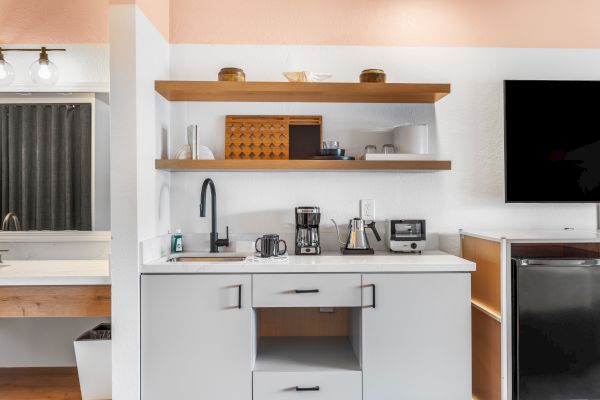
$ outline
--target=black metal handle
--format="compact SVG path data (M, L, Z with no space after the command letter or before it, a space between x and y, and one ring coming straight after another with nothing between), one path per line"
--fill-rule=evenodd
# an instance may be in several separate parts
M238 309L241 309L242 307L242 284L238 285Z
M297 289L296 288L295 293L299 294L310 293L319 293L319 289Z
M373 221L366 226L370 228L371 228L377 241L381 241L381 238L376 228L375 221Z
M372 304L364 307L369 308L376 308L376 288L375 284L368 284L370 285L366 285L366 287L371 287L372 289Z
M320 387L319 386L309 387L302 387L296 386L295 389L297 391L319 391L320 389Z

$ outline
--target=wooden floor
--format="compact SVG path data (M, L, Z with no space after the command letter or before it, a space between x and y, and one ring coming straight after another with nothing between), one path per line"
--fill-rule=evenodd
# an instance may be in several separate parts
M81 400L81 396L78 377L76 368L51 367L53 368L0 368L0 400Z

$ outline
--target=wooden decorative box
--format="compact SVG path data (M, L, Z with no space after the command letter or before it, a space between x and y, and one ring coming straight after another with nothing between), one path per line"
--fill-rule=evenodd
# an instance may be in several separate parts
M226 116L225 137L225 159L265 160L283 160L294 159L297 154L311 154L320 147L322 136L322 116L288 116ZM303 135L302 140L298 140L299 134Z

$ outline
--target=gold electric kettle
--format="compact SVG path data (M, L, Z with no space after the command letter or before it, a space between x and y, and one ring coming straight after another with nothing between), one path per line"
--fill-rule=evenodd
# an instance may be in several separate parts
M336 229L339 243L344 246L342 249L342 254L374 254L374 250L370 247L365 228L371 228L378 242L382 240L375 226L375 220L367 224L362 218L354 218L349 220L348 229L348 235L345 242L341 239L340 232L337 223L332 219L331 219Z

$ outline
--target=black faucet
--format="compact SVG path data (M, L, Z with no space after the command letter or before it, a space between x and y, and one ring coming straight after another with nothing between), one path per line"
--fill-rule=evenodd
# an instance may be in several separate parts
M218 239L217 224L216 199L216 192L214 182L209 178L204 180L201 191L200 213L200 217L206 217L206 191L208 186L210 186L211 192L211 222L210 245L210 253L218 253L218 247L227 246L229 245L229 232L227 226L227 237L224 239Z

